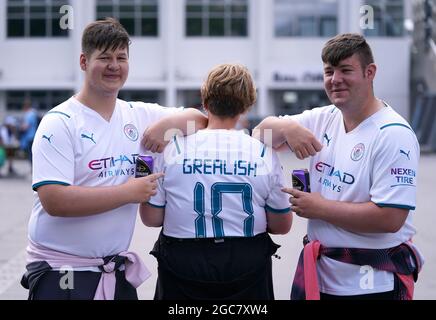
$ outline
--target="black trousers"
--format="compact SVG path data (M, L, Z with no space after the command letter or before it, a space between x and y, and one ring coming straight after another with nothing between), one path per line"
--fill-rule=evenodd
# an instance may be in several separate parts
M279 246L275 244L267 233L248 238L200 239L180 239L168 237L161 233L153 249L150 253L158 259L158 277L154 300L235 300L274 300L271 257Z
M384 292L369 294L359 295L345 296L341 296L326 294L321 292L320 295L320 300L396 300L398 295L398 280L394 275L394 290Z
M69 282L64 290L61 285L64 281L66 274L58 271L48 271L43 274L36 284L29 296L33 300L93 300L102 272L82 271L74 271L72 277L73 281L72 286ZM126 280L124 271L117 270L115 274L116 276L115 300L138 300L136 289Z

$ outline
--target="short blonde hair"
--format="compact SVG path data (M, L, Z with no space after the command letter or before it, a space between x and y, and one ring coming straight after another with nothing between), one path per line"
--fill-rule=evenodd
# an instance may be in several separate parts
M207 79L202 86L201 90L202 104L207 105L208 111L217 116L227 118L231 118L243 113L256 102L256 89L252 78L248 70L245 66L238 64L222 64L213 68L209 73Z

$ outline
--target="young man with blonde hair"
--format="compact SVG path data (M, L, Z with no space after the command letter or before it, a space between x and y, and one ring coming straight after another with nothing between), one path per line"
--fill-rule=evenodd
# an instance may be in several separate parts
M235 130L239 117L253 105L256 99L256 90L251 76L245 67L237 64L222 64L212 69L201 89L202 103L208 113L209 119L207 128L187 137L177 138L167 146L157 165L158 171L165 171L165 179L158 185L157 194L151 198L148 204L140 204L141 218L146 226L163 227L152 253L158 260L158 280L154 299L274 299L271 257L278 248L267 233L284 234L290 230L292 219L289 209L288 197L281 190L284 180L277 156L273 150L241 131Z

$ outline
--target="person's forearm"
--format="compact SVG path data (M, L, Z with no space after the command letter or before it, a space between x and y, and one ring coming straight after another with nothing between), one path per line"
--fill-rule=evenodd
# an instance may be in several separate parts
M129 193L123 185L107 187L95 187L69 186L47 185L39 188L46 188L42 191L38 191L42 203L45 210L52 216L67 217L79 217L93 215L114 209L133 201L130 198Z
M160 227L163 225L164 215L164 209L162 208L158 208L154 207L147 203L141 203L140 208L139 210L141 219L144 225L148 226L149 227Z
M162 119L159 124L161 127L166 129L165 131L169 129L177 129L181 131L185 135L189 135L194 133L199 130L204 129L207 125L208 118L201 112L193 108L188 108L183 111L167 117Z
M267 231L272 234L285 234L289 232L291 228L292 224L292 214L291 212L284 214L271 213L267 211Z
M252 136L257 139L261 141L267 145L272 147L277 148L284 144L286 142L286 138L284 132L288 126L292 126L294 121L286 119L280 119L276 117L271 116L266 118L257 125L253 130Z
M374 202L357 203L345 202L326 200L324 207L319 214L319 218L339 227L352 232L361 233L393 233L398 231L403 226L409 210L384 207L378 207Z
M161 153L170 140L176 135L190 135L207 126L207 117L197 110L192 108L190 108L163 118L145 130L141 143L146 149L155 152Z
M283 146L286 141L288 147L295 153L298 159L303 159L314 155L322 149L322 145L313 134L313 133L304 127L295 120L273 117L268 117L259 124L253 131L253 136L261 141L265 144L277 149Z

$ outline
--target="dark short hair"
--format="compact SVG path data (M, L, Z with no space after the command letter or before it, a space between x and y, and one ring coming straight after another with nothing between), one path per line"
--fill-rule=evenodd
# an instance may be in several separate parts
M345 34L341 34L334 37L327 41L322 51L322 55L321 55L323 63L328 63L333 66L337 66L341 61L350 57L354 54L358 54L362 69L365 69L369 64L374 63L374 60L371 48L370 47L363 36L359 34L353 33L347 33Z
M82 39L82 52L89 57L96 49L101 50L104 52L110 49L114 50L118 48L128 48L131 42L128 33L122 25L114 18L105 18L107 19L94 21L88 25L83 32Z
M247 68L239 64L222 64L215 67L210 71L207 79L204 83L201 89L202 103L207 105L209 112L217 116L225 118L231 118L243 113L256 102L256 89L252 78Z

